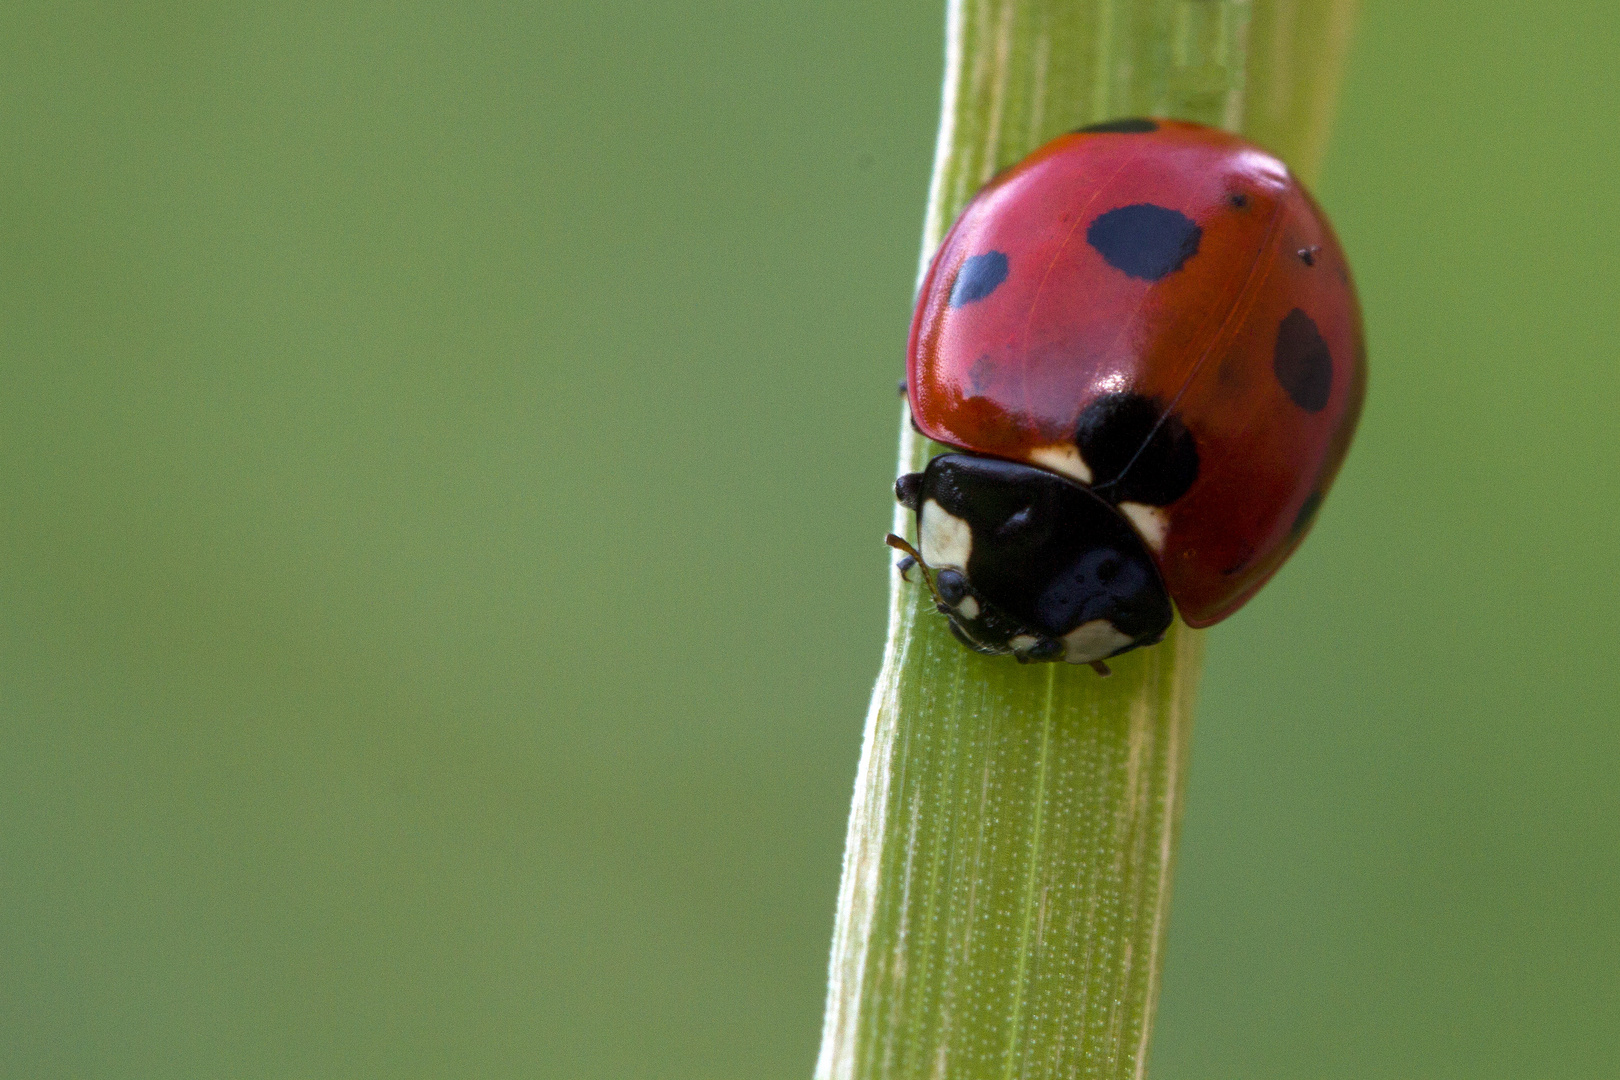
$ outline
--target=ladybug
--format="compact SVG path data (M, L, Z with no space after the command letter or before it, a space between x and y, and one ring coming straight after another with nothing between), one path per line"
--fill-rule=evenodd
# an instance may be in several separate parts
M1192 123L1142 119L1099 124L1061 136L995 177L968 204L942 243L923 280L908 343L906 393L917 430L951 449L896 482L896 498L916 514L918 547L890 538L921 571L957 638L976 651L1034 661L1092 663L1161 640L1176 611L1190 627L1207 627L1229 616L1260 588L1304 538L1347 451L1363 403L1366 369L1360 311L1347 262L1325 215L1278 158L1234 134Z

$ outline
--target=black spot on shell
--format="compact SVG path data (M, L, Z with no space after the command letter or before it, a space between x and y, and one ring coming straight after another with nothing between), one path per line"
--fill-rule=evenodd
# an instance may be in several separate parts
M1305 248L1299 249L1297 255L1306 267L1315 267L1317 253L1320 251L1320 246L1312 246Z
M1274 352L1274 372L1279 383L1297 405L1309 412L1320 412L1329 402L1332 379L1332 360L1330 350L1313 320L1300 309L1294 308L1282 321L1279 327Z
M1074 134L1097 133L1113 133L1132 134L1150 133L1158 131L1158 125L1154 120L1143 118L1126 118L1092 124L1076 129Z
M1150 281L1157 281L1177 270L1198 251L1202 230L1194 221L1172 209L1147 202L1118 208L1100 215L1088 228L1087 240L1110 265L1132 277Z
M1249 568L1253 561L1255 552L1253 546L1246 546L1236 561L1220 571L1224 577L1233 577Z
M1249 199L1246 193L1239 192L1234 192L1228 196L1228 202L1233 208L1241 210L1247 208L1249 204Z
M1093 474L1092 490L1112 503L1128 501L1166 507L1182 496L1197 478L1200 463L1195 439L1178 416L1165 412L1161 404L1148 396L1128 392L1102 395L1083 411L1076 429L1076 444Z
M967 258L958 270L952 289L949 302L953 308L983 299L991 294L1008 277L1009 265L1007 255L998 251L990 251Z
M1291 533L1296 535L1304 531L1313 521L1323 501L1323 494L1319 491L1314 491L1309 494L1299 510L1291 527Z
M996 379L997 371L996 365L987 353L977 358L969 368L968 377L970 386L976 395L985 395Z

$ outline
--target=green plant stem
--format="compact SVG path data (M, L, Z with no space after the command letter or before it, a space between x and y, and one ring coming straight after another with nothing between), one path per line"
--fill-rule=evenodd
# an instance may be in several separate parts
M818 1079L1142 1076L1155 1004L1201 646L1200 635L1177 623L1162 644L1117 659L1111 679L1066 664L1023 665L971 653L953 640L921 589L891 576L889 641L868 719L848 835ZM991 174L1062 131L1114 116L1171 115L1239 129L1251 102L1254 131L1286 157L1313 169L1322 151L1349 24L1348 0L950 0L942 122L922 244L925 262L964 203ZM915 471L938 449L902 424L900 470ZM895 532L907 532L907 514L896 512Z

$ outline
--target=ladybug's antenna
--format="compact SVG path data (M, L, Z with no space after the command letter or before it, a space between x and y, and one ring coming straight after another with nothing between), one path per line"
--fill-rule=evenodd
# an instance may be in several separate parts
M903 538L893 534L887 534L884 541L887 545L908 555L921 570L925 583L928 587L937 605L943 609L951 607L944 600L935 583L931 569L924 560L919 551Z
M887 545L906 554L921 569L925 583L933 597L938 611L942 614L948 614L954 607L945 601L936 584L932 570L924 560L919 551L904 539L894 534L887 534L884 541ZM978 644L968 631L957 624L956 628L964 641L977 651L986 652L994 651Z

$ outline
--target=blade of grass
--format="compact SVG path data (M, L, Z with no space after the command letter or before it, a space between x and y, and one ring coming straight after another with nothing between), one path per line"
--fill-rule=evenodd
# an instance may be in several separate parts
M1201 649L1200 634L1177 624L1161 645L1117 659L1110 680L1061 663L1026 667L973 654L953 640L921 590L891 575L890 633L868 720L848 834L818 1079L1142 1076L1156 1000L1172 867ZM1354 0L950 0L942 119L925 223L924 264L967 199L993 173L1065 129L1123 115L1170 115L1235 128L1244 127L1311 175L1322 154ZM915 471L938 449L902 423L899 471ZM909 516L896 510L895 532L905 535Z

